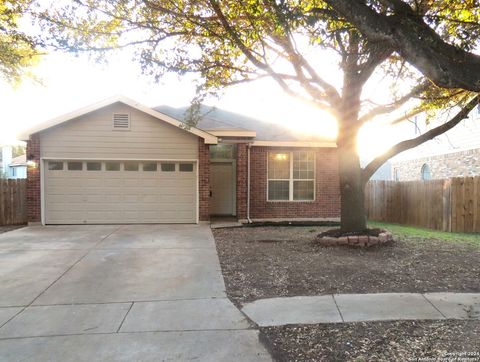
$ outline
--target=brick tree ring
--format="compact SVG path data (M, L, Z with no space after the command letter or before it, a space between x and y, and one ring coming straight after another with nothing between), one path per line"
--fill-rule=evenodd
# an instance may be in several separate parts
M319 234L316 240L317 244L321 246L342 246L365 247L369 247L384 244L388 242L393 241L393 237L391 233L385 230L379 230L378 235L370 235L366 234L362 235L350 235L336 236L324 235L329 233L328 232Z

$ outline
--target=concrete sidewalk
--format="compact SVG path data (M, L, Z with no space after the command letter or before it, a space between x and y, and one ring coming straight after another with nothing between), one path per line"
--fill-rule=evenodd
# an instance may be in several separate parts
M377 294L340 294L317 296L305 296L263 299L245 305L242 310L246 315L260 326L274 326L292 324L337 323L348 322L395 320L456 319L480 319L480 293L379 293Z

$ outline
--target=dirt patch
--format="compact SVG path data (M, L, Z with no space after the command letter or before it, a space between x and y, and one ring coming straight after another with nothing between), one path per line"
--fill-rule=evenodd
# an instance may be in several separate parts
M460 321L405 321L383 322L369 322L342 324L293 325L278 327L261 328L261 338L264 343L278 361L413 361L428 360L435 361L444 360L473 362L480 360L480 321L476 320Z
M316 242L316 235L332 227L282 227L278 226L213 230L229 297L238 305L258 299L283 296L312 295L335 293L425 292L449 291L454 292L480 292L480 247L466 243L416 237L395 236L395 242L366 249L355 249L347 247L321 247ZM293 325L260 329L260 337L278 361L394 361L447 360L480 361L480 320L457 321L400 321L335 324Z
M316 235L332 227L269 227L222 229L213 230L229 297L238 305L258 299L283 296L316 295L335 293L423 292L480 292L480 248L468 244L449 242L433 239L395 237L396 242L365 249L355 249L344 247L321 247L315 244Z
M7 226L0 226L0 234L17 229L25 227L27 225L11 225Z

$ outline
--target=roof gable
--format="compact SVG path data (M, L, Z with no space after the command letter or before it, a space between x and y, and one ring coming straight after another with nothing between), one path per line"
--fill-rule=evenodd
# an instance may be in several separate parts
M116 96L80 109L50 120L44 123L38 125L28 130L21 135L21 140L27 140L30 135L47 130L48 129L95 111L106 107L116 103L122 103L133 108L150 115L168 124L178 127L185 131L204 139L206 144L217 144L218 140L216 136L195 127L185 127L184 123L168 115L140 104L129 98L122 96Z

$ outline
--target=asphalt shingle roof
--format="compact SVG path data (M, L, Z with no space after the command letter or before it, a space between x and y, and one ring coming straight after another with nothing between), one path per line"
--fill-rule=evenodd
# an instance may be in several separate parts
M298 133L288 128L278 124L257 119L243 115L214 107L206 106L201 106L201 118L196 126L202 130L239 129L243 130L256 131L256 140L269 141L311 141L313 142L324 141L327 139L313 135ZM188 107L175 108L167 105L161 105L153 109L181 121L185 120L185 112Z

